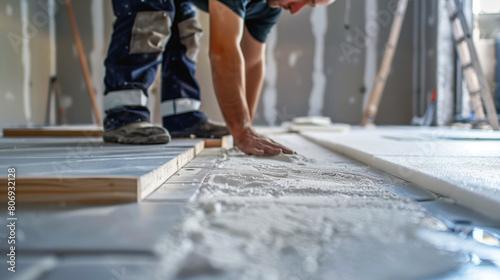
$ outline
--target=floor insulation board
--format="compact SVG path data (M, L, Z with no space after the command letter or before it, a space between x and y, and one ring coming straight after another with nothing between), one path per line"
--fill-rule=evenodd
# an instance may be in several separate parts
M124 145L103 143L101 138L0 138L0 167L4 169L15 168L16 200L22 203L71 202L86 203L117 203L141 201L171 176L203 150L205 142L198 140L190 140L174 141L165 145ZM5 202L7 198L6 192L2 192L0 199ZM7 185L7 178L4 174L2 181Z
M442 128L384 127L372 129L354 129L347 133L328 133L304 132L303 136L332 150L348 156L444 196L452 198L460 204L495 219L500 221L500 133L494 132L471 131Z
M471 209L457 209L455 204L420 191L410 191L415 185L313 143L296 134L268 135L275 141L294 148L299 154L268 157L248 157L235 149L205 149L193 160L178 171L141 203L110 205L86 205L60 204L38 205L20 203L16 216L19 222L19 237L16 243L19 275L7 271L7 261L0 265L0 279L46 280L87 279L202 279L206 280L235 279L247 280L304 279L342 279L399 280L432 279L438 280L500 279L500 247L485 245L478 230L488 231L484 226L499 226L480 215L470 215ZM466 222L474 231L478 218L482 225L473 236L454 231L453 221ZM7 227L0 227L0 238L8 236ZM7 242L0 242L0 250L7 251ZM6 220L8 214L0 211L0 219ZM443 222L445 218L453 223Z

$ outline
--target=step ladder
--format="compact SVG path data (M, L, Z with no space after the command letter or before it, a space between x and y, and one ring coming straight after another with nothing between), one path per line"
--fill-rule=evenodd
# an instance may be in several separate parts
M471 101L474 113L477 120L486 120L485 113L483 107L483 101L486 108L490 125L495 130L499 130L499 123L496 110L492 96L486 80L479 63L477 52L473 43L465 17L461 8L460 0L448 0L447 3L458 55L461 62L466 83L471 96ZM374 82L373 88L367 105L364 111L363 117L361 125L373 124L388 76L400 35L408 4L408 0L399 0L397 9L386 48L384 54L379 72Z
M489 123L494 130L499 130L499 122L493 98L486 79L482 71L476 49L472 40L468 25L462 9L459 0L448 0L448 10L452 24L452 28L458 55L462 66L463 72L470 95L471 103L475 116L478 121L486 120L485 113L483 107L483 102L487 113Z

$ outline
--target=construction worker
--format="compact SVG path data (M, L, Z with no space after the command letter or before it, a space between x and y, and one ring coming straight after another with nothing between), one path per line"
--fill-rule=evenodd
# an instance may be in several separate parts
M275 155L281 153L293 153L293 151L254 131L252 124L263 80L264 70L265 40L272 27L278 20L282 9L289 10L293 15L307 5L311 6L332 4L335 0L148 0L112 0L116 19L107 58L105 62L106 68L104 105L106 113L104 121L104 141L133 144L168 143L171 137L186 137L193 135L200 137L219 137L232 133L236 146L245 153L253 155ZM201 9L210 12L210 56L215 92L227 127L209 120L200 110L200 91L194 76L201 29L196 19L193 3ZM163 128L150 124L150 114L146 106L147 92L155 77L157 68L161 64L162 70L162 104Z

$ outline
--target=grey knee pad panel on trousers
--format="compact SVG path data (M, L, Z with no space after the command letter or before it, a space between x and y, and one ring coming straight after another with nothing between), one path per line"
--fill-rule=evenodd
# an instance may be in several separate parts
M157 53L163 51L167 42L170 38L172 21L168 13L161 11L145 11L143 12L138 12L135 18L130 45L130 54L145 53Z
M202 35L203 31L197 19L195 18L190 18L183 21L178 24L180 39L181 37L181 42L186 48L186 55L191 61L196 62L198 54L200 47L200 38Z

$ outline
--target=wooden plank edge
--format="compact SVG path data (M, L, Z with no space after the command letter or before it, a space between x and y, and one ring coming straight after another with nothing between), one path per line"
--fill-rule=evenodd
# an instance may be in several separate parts
M16 203L26 203L30 204L37 203L55 203L66 202L91 204L120 203L133 202L137 201L136 187L138 183L138 179L133 177L116 178L104 177L88 177L82 178L72 177L68 178L40 177L32 177L30 178L16 178L15 182L16 186L15 194L15 199ZM60 187L65 193L54 194L53 191L47 192L33 192L33 189L39 189L45 185L55 188ZM7 193L7 188L0 193L0 202L7 203L8 199ZM92 192L85 192L81 191L92 184ZM4 177L2 181L6 183L7 179ZM94 191L97 189L102 191Z
M57 130L35 129L3 129L3 137L53 137L103 137L103 130Z
M166 181L178 171L192 160L202 151L204 147L204 141L200 141L193 147L188 149L183 153L178 156L174 159L170 161L153 171L139 178L137 192L137 202L140 202L147 198L148 196L156 190Z
M206 149L207 148L231 148L232 146L232 140L230 135L226 135L228 136L223 136L222 138L212 139L204 139Z

